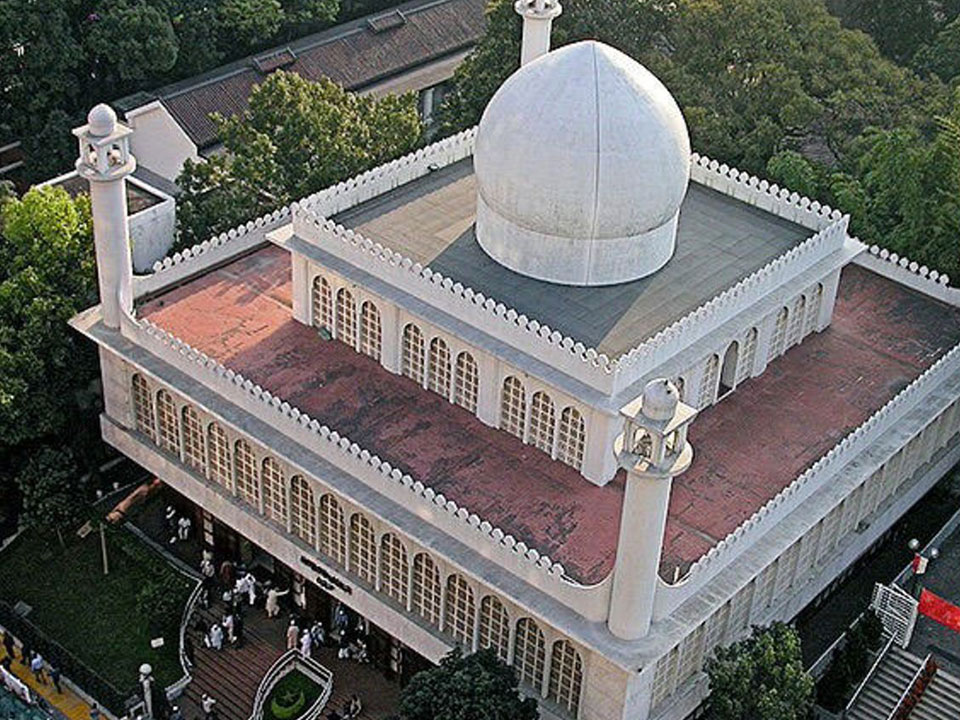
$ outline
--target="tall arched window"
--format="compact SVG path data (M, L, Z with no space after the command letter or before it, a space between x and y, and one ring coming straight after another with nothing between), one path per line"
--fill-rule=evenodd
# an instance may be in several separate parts
M209 458L208 460L209 478L227 489L232 489L232 465L229 441L224 430L216 423L210 423L207 433Z
M270 519L285 526L287 514L287 505L286 492L283 472L277 461L270 457L263 460L261 477L264 506L264 513Z
M567 640L558 640L553 645L551 659L551 665L548 686L548 698L569 711L572 715L576 716L579 706L582 684L582 661L580 655L574 647Z
M346 537L343 511L336 499L331 494L326 494L321 497L319 505L320 514L319 531L319 551L340 565L345 565L346 557Z
M356 304L352 294L347 288L340 288L337 293L336 314L337 321L336 338L354 349L357 343L357 327Z
M180 451L180 432L179 419L175 403L170 393L162 389L157 392L156 400L159 434L159 446L164 450L179 457Z
M505 608L498 598L490 594L481 599L480 610L478 648L493 648L504 663L508 661L510 630L510 618Z
M248 443L241 439L236 442L234 448L234 468L237 494L249 504L255 508L259 508L259 484L256 460L252 449Z
M408 580L409 568L407 552L399 538L390 532L382 536L380 546L380 591L392 598L405 608L407 604L408 592Z
M301 475L293 475L290 480L291 508L291 524L293 532L309 545L314 548L316 541L316 508L312 489L307 481Z
M450 364L450 355L448 347L443 339L436 337L431 340L430 345L428 372L428 388L445 398L450 398L451 369Z
M544 391L536 391L531 398L530 417L529 442L548 454L552 454L553 449L554 433L556 416L554 402Z
M136 429L152 441L156 443L155 415L152 394L146 380L139 374L134 374L132 380L132 392Z
M782 354L786 333L789 311L786 307L782 307L777 316L769 348L767 360L769 362L775 358Z
M202 424L199 414L190 406L184 406L182 413L183 441L183 452L184 462L201 473L205 473L205 444Z
M463 351L458 354L456 361L456 374L454 386L454 402L472 414L476 413L478 394L478 370L476 362L469 352Z
M513 664L521 681L533 687L539 692L542 687L542 683L545 660L545 642L543 634L535 621L530 618L522 618L517 622L514 658Z
M584 422L580 413L575 407L567 406L561 413L557 445L557 459L579 470L582 465L585 442L585 429Z
M376 572L376 549L374 532L368 519L360 513L356 513L351 516L350 521L349 566L350 570L360 578L371 585L375 582Z
M360 329L360 351L364 354L379 362L381 358L381 350L382 336L380 314L376 306L369 300L363 303L361 308Z
M313 325L318 328L325 327L328 331L333 329L333 307L332 290L328 281L320 276L316 276L313 282Z
M745 339L743 349L743 356L737 367L737 384L752 375L756 356L756 349L758 336L758 332L756 328L751 328Z
M800 342L803 332L803 327L805 315L805 297L801 294L796 300L791 314L791 318L787 335L786 345L788 348Z
M716 393L718 380L719 358L716 354L712 354L708 359L702 376L698 400L698 407L702 409L713 403L716 397Z
M511 376L504 380L502 389L501 406L500 428L517 437L523 439L526 422L526 397L525 390L520 380L515 377Z
M681 401L685 401L685 379L682 377L678 377L675 382L679 397Z
M422 385L424 380L424 342L422 333L417 325L410 323L405 326L403 333L401 360L401 373L407 377Z
M419 553L414 557L411 605L413 611L421 616L434 626L439 626L442 606L442 599L441 584L439 572L432 558L425 553Z
M444 629L460 644L468 651L472 650L475 618L475 604L473 591L462 576L454 574L448 577L446 587L445 616Z
M808 334L816 330L822 303L824 289L822 284L818 283L812 294L810 301L807 307L806 316L804 323L804 335Z

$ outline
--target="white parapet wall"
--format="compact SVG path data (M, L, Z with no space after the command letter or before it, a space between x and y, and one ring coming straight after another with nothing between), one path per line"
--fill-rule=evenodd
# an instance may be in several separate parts
M859 265L904 285L954 306L960 306L960 290L949 286L949 276L885 249L873 244L867 252L862 254L854 261Z

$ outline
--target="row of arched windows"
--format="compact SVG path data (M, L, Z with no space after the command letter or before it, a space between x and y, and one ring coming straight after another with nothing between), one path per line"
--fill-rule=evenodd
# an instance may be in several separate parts
M458 352L454 361L445 339L438 336L432 338L427 348L422 330L414 323L407 323L403 328L401 351L401 374L413 380L418 384L438 394L471 413L476 415L479 390L479 374L477 364L472 354L466 350Z
M535 619L509 611L503 602L454 571L443 575L437 562L428 552L412 550L393 532L378 533L370 519L360 511L351 511L330 492L315 492L313 484L300 474L287 475L280 463L241 438L231 441L219 423L203 419L193 406L185 405L179 409L173 397L165 388L153 393L143 376L135 374L132 379L133 410L137 429L161 449L179 458L184 464L218 484L270 520L282 526L331 561L438 630L469 651L491 647L500 658L514 666L523 682L535 688L542 696L576 715L579 707L583 671L582 656L567 639L555 639L551 644Z
M585 425L581 413L573 406L566 406L557 414L556 406L549 394L541 390L536 391L529 395L522 381L514 376L509 376L503 380L501 395L500 428L505 431L538 448L555 458L578 469L582 468L585 446Z
M368 299L361 303L358 316L357 304L350 290L346 288L340 288L335 295L329 282L320 275L313 279L312 294L312 326L326 329L335 338L379 362L381 358L382 336L380 313L375 304Z

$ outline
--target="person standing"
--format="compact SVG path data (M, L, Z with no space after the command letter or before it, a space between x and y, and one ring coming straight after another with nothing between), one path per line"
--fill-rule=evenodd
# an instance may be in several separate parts
M275 587L271 587L267 592L265 604L266 615L271 618L274 618L278 616L280 610L279 603L279 598L287 594L290 591L286 590L281 592Z
M306 629L304 629L301 635L300 642L300 651L303 657L310 658L312 651L312 637L310 631Z
M295 620L291 619L287 631L287 650L295 649L297 647L299 631Z
M235 626L234 618L235 618L234 614L228 611L223 617L222 621L222 625L226 633L228 641L232 644L236 642L236 638L234 630Z
M59 667L51 665L49 669L49 675L52 682L58 694L62 694L63 692L60 685L61 673Z
M311 626L310 631L312 638L312 646L316 648L320 648L324 646L326 641L326 634L324 626L320 620L316 620Z
M230 590L233 588L234 566L230 560L224 560L220 567L219 573L219 577L221 584L226 590Z
M192 523L189 517L184 515L180 517L177 523L177 535L179 540L184 541L188 540Z
M46 680L44 674L44 661L40 653L35 653L30 662L30 668L37 682L46 685Z
M183 714L180 710L179 706L174 705L171 710L168 720L184 720Z
M211 628L209 634L211 647L216 650L221 650L223 645L223 629L219 623L214 623Z
M12 660L15 659L15 641L12 635L9 631L4 631L3 644L7 657Z

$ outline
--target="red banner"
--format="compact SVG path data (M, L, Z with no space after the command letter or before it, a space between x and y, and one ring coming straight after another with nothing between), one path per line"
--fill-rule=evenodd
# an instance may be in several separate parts
M960 608L924 588L921 594L918 607L918 612L923 615L955 631L960 633Z

